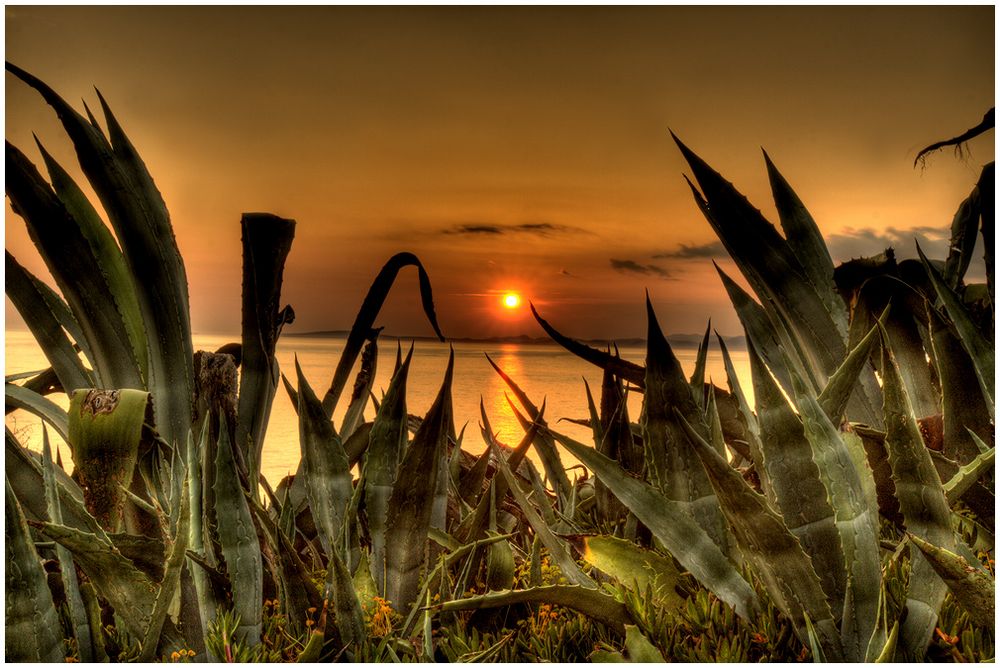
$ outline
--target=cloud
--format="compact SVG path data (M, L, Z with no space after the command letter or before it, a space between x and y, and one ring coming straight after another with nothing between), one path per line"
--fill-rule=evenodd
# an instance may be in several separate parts
M566 277L570 277L575 278L575 275L564 268L560 268L560 275Z
M481 222L468 222L454 225L443 230L442 233L452 235L481 236L496 236L508 234L521 234L547 237L557 234L580 232L580 228L547 222L528 222L516 224L501 224Z
M889 227L883 230L876 230L872 228L847 228L839 233L827 236L827 244L833 261L837 263L856 258L874 255L890 247L895 248L897 258L917 257L915 243L919 243L924 252L930 257L942 258L947 256L950 237L950 227L919 226L911 229L901 230L894 227Z
M624 259L610 259L611 267L616 271L623 273L631 273L649 276L655 276L664 279L673 279L671 273L664 269L655 265L642 265L632 260Z
M726 256L727 254L721 241L716 240L708 243L696 245L680 244L676 249L656 254L651 257L658 259L698 259L720 257Z

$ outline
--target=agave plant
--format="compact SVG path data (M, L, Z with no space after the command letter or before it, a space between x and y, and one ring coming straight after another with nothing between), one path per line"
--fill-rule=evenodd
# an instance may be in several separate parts
M249 648L260 642L264 589L289 584L270 570L285 543L274 544L273 513L259 515L260 451L280 373L273 353L282 327L295 317L290 307L279 308L283 269L296 223L267 214L245 214L241 222L244 256L243 341L212 353L192 353L185 273L163 202L147 170L102 97L107 136L90 113L84 119L39 79L8 63L8 70L37 90L56 111L76 149L83 170L109 216L114 236L65 170L39 145L52 184L47 183L22 152L7 143L8 193L62 294L54 292L7 254L7 291L52 366L19 385L7 379L7 409L24 408L40 416L70 445L74 467L72 479L24 448L7 432L8 538L26 580L8 585L27 595L44 575L18 518L23 510L32 529L57 543L64 588L71 603L72 631L81 660L100 660L103 633L92 612L99 605L119 611L117 627L136 641L145 660L188 647L204 658L206 633L223 611L232 609L236 641ZM393 258L376 280L354 326L328 396L327 421L397 272L406 265L417 265L427 312L436 330L429 279L416 257L404 253ZM38 636L45 646L9 643L8 659L61 656L61 642ZM326 470L303 475L309 489L324 489ZM30 613L9 597L8 617L13 625ZM65 412L43 394L63 390L72 398ZM321 601L319 593L285 588L282 597ZM317 455L314 434L304 433L304 450ZM32 615L47 614L43 596ZM343 512L346 508L317 504L314 508ZM86 581L74 583L75 568L81 569ZM336 555L337 536L324 553ZM360 391L362 407L369 393Z
M956 216L951 253L945 276L921 254L920 262L869 271L857 283L857 265L835 268L812 218L766 154L765 160L785 237L716 172L678 140L699 185L690 184L696 201L757 295L757 301L719 270L745 330L756 399L754 410L747 403L721 337L720 344L729 375L729 394L704 386L704 342L691 380L685 378L649 306L648 352L644 368L565 337L532 310L542 327L566 349L603 368L612 381L605 384L601 406L616 406L616 384L625 381L644 393L642 419L608 439L615 409L598 412L590 399L594 449L548 430L632 513L632 542L640 523L652 534L654 544L745 619L764 605L752 583L759 580L767 597L791 621L797 635L818 660L920 659L924 656L947 590L965 607L992 596L992 578L954 527L970 519L954 510L969 502L978 512L980 546L992 551L992 500L993 365L992 336L974 309L992 309L991 302L974 302L976 287L961 285L977 224L988 241L992 234L992 209L983 204L981 182ZM590 552L591 564L611 575L622 570L619 564L643 558L650 574L667 583L677 576L629 541L614 561ZM443 604L442 610L468 609L545 596L540 590L494 594ZM910 576L901 601L893 600L896 572L889 565L910 545ZM640 443L645 457L638 468L628 453ZM737 419L721 419L719 396ZM886 297L884 286L889 276L896 291ZM958 573L968 574L964 585L957 586Z

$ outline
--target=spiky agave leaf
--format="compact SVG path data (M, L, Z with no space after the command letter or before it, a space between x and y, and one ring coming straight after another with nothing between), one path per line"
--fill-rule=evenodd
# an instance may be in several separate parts
M916 545L938 575L951 591L956 601L970 616L977 623L989 628L993 626L995 619L995 579L980 569L973 567L959 555L923 540L915 534L908 533L908 538Z
M220 415L219 439L216 450L214 487L215 513L218 520L217 533L231 589L233 610L240 618L236 631L238 640L249 647L259 644L261 639L263 574L262 556L255 526L237 467L230 435L225 416Z
M583 558L599 570L615 579L625 586L642 595L649 587L666 608L679 608L683 601L676 589L681 577L681 573L673 561L652 550L641 547L630 541L605 535L585 536Z
M378 592L385 593L385 532L389 509L389 501L399 465L405 452L407 441L407 414L405 397L408 373L413 351L412 347L394 375L376 414L369 438L369 443L363 469L364 475L365 504L372 545L370 563L373 567L372 575Z
M56 552L60 567L60 576L63 583L69 615L81 662L89 662L95 660L95 655L85 608L79 589L79 582L71 554L64 546L56 545ZM42 467L46 501L49 521L58 524L63 524L62 509L59 498L59 490L47 430L43 427L43 442Z
M246 451L249 479L258 480L261 465L260 458L272 403L277 387L278 365L274 355L281 326L294 320L294 314L289 307L279 311L284 264L291 247L294 235L295 221L261 213L244 213L241 220L243 259L242 318L242 341L238 420L236 426L236 445Z
M877 501L869 492L874 489L874 482L861 454L853 456L847 445L818 402L793 374L793 390L812 455L833 510L847 575L841 623L842 643L846 658L858 661L863 660L876 623L881 572L878 543L879 527Z
M977 327L960 299L946 284L938 272L929 262L918 244L917 250L926 272L937 294L954 326L963 347L972 359L978 380L983 391L988 400L987 405L991 418L995 417L994 407L995 399L994 375L995 367L995 348Z
M296 358L295 362L298 385L300 445L302 449L302 473L311 511L324 549L329 556L335 548L345 520L345 514L353 491L349 461L343 446L319 400L308 383Z
M560 333L538 314L533 304L529 304L532 314L538 323L554 341L572 353L594 365L607 370L635 385L640 389L644 386L645 372L641 366L600 350L595 349L572 339Z
M882 329L883 358L882 364L885 422L887 430L885 443L896 489L896 494L907 530L934 545L950 551L955 550L955 536L950 523L950 513L941 482L922 439L897 369L890 343ZM905 617L896 658L921 659L924 655L946 593L946 586L935 574L928 561L923 558L912 558Z
M436 481L447 439L447 420L451 412L451 390L453 378L454 354L452 350L440 391L403 457L389 500L389 515L386 526L386 573L385 596L397 611L408 611L417 600L420 578L424 569L428 535L435 488L427 481Z
M388 260L374 280L364 300L346 341L329 389L323 399L323 409L331 416L346 384L352 367L361 351L364 341L368 339L376 318L399 272L403 267L411 265L417 267L423 310L439 339L444 340L436 319L430 281L425 269L419 259L411 253L403 252L395 255Z
M767 368L751 343L747 345L760 431L760 440L764 448L764 463L776 504L786 525L809 555L833 608L842 610L847 576L843 550L832 507L818 470L802 423L769 373Z
M36 286L36 280L15 259L9 252L5 252L5 291L22 317L55 373L61 386L68 392L81 388L93 386L93 379L85 368L61 324L49 304Z
M5 551L6 555L5 608L5 661L62 662L65 656L59 619L41 562L36 552L25 520L10 484L5 481Z
M544 428L538 431L534 443L548 478L556 492L563 501L569 497L571 487L554 442ZM530 418L535 421L539 420L539 410L525 393L509 375L505 372L486 354L487 360L508 386L525 410ZM545 427L544 417L540 419L539 426Z
M928 309L932 358L940 381L942 404L943 438L943 455L960 463L971 461L978 453L972 434L986 439L994 432L988 402L977 379L975 367L972 360L963 348L957 335L945 320L933 309Z
M693 520L702 527L725 552L729 539L723 516L708 479L675 417L672 408L677 410L696 425L701 435L708 436L708 428L680 365L658 323L648 296L646 302L648 324L645 393L641 421L646 458L647 475L665 496L678 503Z
M679 503L664 496L652 486L630 475L615 462L588 447L560 434L552 432L560 444L604 482L618 498L652 533L669 553L700 582L744 618L758 608L759 602L753 590L702 527L688 516Z
M69 412L69 442L72 447L75 472L81 482L87 507L101 525L108 531L120 531L131 518L126 512L127 495L122 491L131 487L136 470L143 427L151 411L149 392L131 389L113 390L85 389L72 393Z
M791 620L800 639L805 643L813 631L826 655L832 660L840 660L844 655L830 606L810 560L795 537L784 524L781 518L766 502L762 496L753 491L736 471L684 420L680 418L697 455L701 458L730 526L743 553L753 564L772 600Z
M848 320L844 302L835 292L833 279L834 269L832 260L821 233L813 218L785 178L781 174L765 150L763 153L773 198L788 247L801 263L805 275L828 310L840 333L846 337L848 326Z
M125 557L107 537L47 522L33 523L42 534L70 549L76 562L103 598L116 610L127 611L120 617L128 631L136 637L141 638L148 628L159 587L150 577L138 569L131 560Z

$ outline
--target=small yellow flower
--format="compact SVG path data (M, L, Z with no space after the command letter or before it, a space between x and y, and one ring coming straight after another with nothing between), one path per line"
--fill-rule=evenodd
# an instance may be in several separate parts
M313 620L309 619L307 619L305 623L306 626L309 627L313 626L315 623Z
M175 662L179 660L180 656L180 655L177 651L173 651L170 656L171 660Z

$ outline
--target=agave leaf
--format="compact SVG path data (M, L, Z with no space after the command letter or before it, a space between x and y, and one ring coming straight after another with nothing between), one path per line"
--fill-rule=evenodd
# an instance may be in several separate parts
M143 384L137 359L121 314L114 300L106 277L79 225L30 161L15 147L7 142L6 148L7 192L14 210L24 219L31 237L82 329L89 348L95 354L91 360L100 382L106 387L141 388Z
M972 435L988 437L993 431L988 402L978 382L973 362L963 348L957 336L935 310L929 308L931 349L941 388L943 432L943 454L950 459L960 462L969 462L979 454Z
M485 582L488 589L493 590L511 589L514 583L515 569L514 555L510 543L506 541L499 541L489 545L487 549ZM498 535L496 517L498 510L496 500L496 488L491 485L490 490L491 509L490 514L490 527L487 533L490 536Z
M979 330L959 298L946 284L938 272L928 261L918 243L917 249L926 272L937 294L954 325L962 346L972 359L979 384L988 400L987 405L991 419L995 419L994 406L995 399L994 388L995 355L994 347Z
M859 455L854 457L818 402L793 375L793 388L803 424L805 436L811 448L813 458L833 509L847 573L841 628L843 649L848 660L863 661L877 620L878 600L881 572L878 543L879 531L877 502L868 492L875 486L870 472ZM842 601L836 600L834 605L841 605Z
M791 620L800 640L806 643L813 629L825 654L832 660L838 660L844 655L830 606L810 560L795 537L784 524L781 518L766 502L763 497L752 490L741 477L678 413L679 418L717 493L730 526L743 553L754 566L772 600Z
M647 294L646 306L648 323L645 394L641 422L649 478L667 497L678 503L691 518L705 529L712 538L723 550L727 550L728 536L724 519L705 472L691 449L683 430L670 411L674 407L690 420L696 422L700 435L708 435L702 412L695 401L691 387L685 378L680 364L661 330Z
M60 622L41 562L35 550L25 519L9 482L5 482L5 546L6 560L5 575L5 661L51 662L62 662L65 656Z
M417 267L423 310L439 339L445 341L436 319L429 277L419 259L411 253L403 252L395 255L388 260L374 280L364 300L346 341L330 387L323 399L323 406L328 415L332 415L335 407L346 384L350 372L361 350L363 342L368 339L376 318L400 269L409 265Z
M498 452L495 453L498 469L506 481L508 487L524 514L525 518L548 551L551 559L558 567L562 575L570 584L577 585L587 588L596 588L597 584L590 578L582 572L570 553L567 545L555 536L524 493L520 488L506 460Z
M372 572L377 591L385 592L385 530L389 509L389 501L399 465L402 459L407 443L407 414L405 398L408 373L413 351L411 347L404 361L394 375L377 413L370 433L368 449L364 465L365 503L372 546L371 566L380 566Z
M609 536L589 536L584 538L584 547L583 558L599 570L616 579L623 585L641 594L651 587L654 593L663 606L668 609L678 609L683 602L676 589L682 575L672 560L648 549L643 548L629 541Z
M18 499L23 511L28 519L45 520L49 518L46 500L37 490L44 488L44 473L39 459L19 444L8 429L5 434L5 474ZM75 482L61 469L54 469L63 521L66 525L104 537L104 531L86 509L83 502L83 493Z
M452 612L464 610L476 610L507 606L522 603L545 603L563 606L585 615L608 626L620 634L624 634L624 625L633 621L624 605L605 592L599 590L572 585L550 585L521 590L493 592L483 595L440 603L430 608L442 612Z
M207 524L209 520L206 513L205 502L206 496L204 488L206 483L203 467L203 454L207 450L209 435L209 420L205 420L197 437L193 432L189 432L185 457L187 471L190 517L188 547L193 553L204 554L209 541ZM215 597L205 569L201 568L191 568L191 574L195 588L198 606L200 631L203 638L208 634L208 623L215 620L215 613L220 603Z
M848 354L843 362L829 379L826 385L817 398L820 405L833 424L839 425L844 418L844 414L853 389L856 385L861 372L868 364L872 350L877 339L877 327L873 326L871 330L864 337Z
M74 342L83 353L86 359L93 359L93 354L80 326L68 305L59 294L45 283L29 273L29 276L33 283L35 288L45 301L49 309L56 318L61 326L67 331Z
M69 412L69 442L72 446L75 472L84 490L84 499L88 509L105 530L118 532L125 526L126 495L121 490L131 486L135 473L143 427L150 410L150 393L134 389L114 390L76 390L71 397Z
M159 586L142 572L109 541L94 534L47 522L41 522L32 524L42 533L70 550L76 563L88 577L102 597L115 609L127 611L121 618L128 631L137 637L142 637L148 627Z
M695 400L704 409L705 383L705 374L711 327L711 320L709 320L702 340L699 345L696 357L695 367L690 380L690 384L692 388Z
M952 222L948 256L945 263L943 278L946 284L954 290L959 286L970 264L975 246L981 210L981 196L978 186L974 186L969 196L959 205Z
M434 485L428 485L428 480L435 481L447 440L447 421L451 413L451 391L455 355L451 352L441 389L406 452L400 465L388 503L389 513L386 526L386 557L385 566L374 564L375 572L384 568L386 575L385 596L397 611L405 612L417 601L420 579L424 569L428 533L434 496Z
M761 430L758 420L750 406L742 389L734 363L723 338L716 331L716 337L720 347L730 393L736 400L738 412L738 419L742 426L748 442L752 458L754 452L759 452L763 461L762 447L760 435ZM770 482L766 480L767 470L758 471L765 493L770 487ZM746 337L747 345L751 345L748 337Z
M995 456L995 448L990 448L987 452L980 454L968 464L961 467L957 473L942 486L950 504L957 502L962 496L967 491L986 473L994 470Z
M914 534L908 532L908 538L916 545L938 575L951 591L955 600L969 615L973 622L988 628L995 622L995 580L988 574L972 566L961 556L923 540Z
M567 499L570 493L571 485L563 467L555 444L544 428L546 424L544 418L540 418L538 409L510 376L505 373L486 353L486 358L494 369L506 383L532 420L537 421L542 428L538 430L534 443L548 478L561 499Z
M90 202L72 178L46 150L36 136L36 143L43 158L54 190L79 227L80 231L89 243L98 265L105 276L115 304L119 310L142 377L148 378L148 352L145 332L140 309L132 278L118 244Z
M657 489L625 472L618 464L590 448L558 433L552 432L560 444L604 482L625 506L648 528L670 554L700 582L744 618L758 608L759 603L753 590L702 527L686 514L679 503L663 496Z
M995 245L995 163L991 162L984 166L977 184L981 197L981 232L983 240L984 258L988 291L991 304L995 304L995 267L994 263Z
M302 474L311 511L325 552L331 555L345 520L345 513L353 491L349 461L341 442L319 400L308 383L296 358L295 362L298 385L300 445L302 449Z
M780 325L775 325L763 307L758 303L716 264L715 268L744 329L747 341L753 343L783 388L791 386L789 371L786 366L788 362L787 356L781 353L783 345L779 335ZM799 369L800 373L805 373L805 369Z
M800 199L775 166L767 153L763 152L773 197L787 244L792 253L801 263L805 275L829 313L842 336L846 337L848 329L847 311L844 302L834 290L834 266L820 230Z
M349 438L360 424L364 422L364 410L368 403L374 384L378 356L377 335L374 335L365 345L362 351L360 368L356 377L349 404L342 425L340 432L343 439Z
M950 524L950 513L943 487L922 439L899 374L893 352L882 330L883 346L882 368L885 421L887 430L885 444L901 511L908 531L930 543L950 551L955 550L955 536ZM902 627L897 657L923 658L947 590L944 584L935 574L927 559L913 558L906 604L906 617Z
M832 507L823 484L801 421L787 401L752 344L747 343L760 431L760 440L764 447L764 464L777 507L786 525L810 557L832 606L842 610L847 581L844 554Z
M663 655L635 625L625 624L625 648L628 654L629 661L633 663L661 663L666 661Z
M263 570L261 550L248 502L242 486L234 457L234 446L231 442L225 416L220 414L219 438L216 450L214 490L215 502L215 514L218 519L217 534L231 587L233 611L241 617L236 630L236 639L248 646L260 644L262 616L261 606L263 581Z
M164 568L164 575L159 587L148 627L142 639L142 649L141 660L148 662L155 658L163 623L178 591L184 566L189 537L191 517L190 512L189 485L185 475L178 512L176 532L172 541Z
M361 642L366 636L362 609L350 574L339 554L339 550L333 550L330 555L325 593L325 597L334 612L334 618L341 641L347 646Z
M261 213L244 213L241 220L243 260L242 321L242 348L238 416L236 431L237 446L247 452L249 480L257 480L260 472L260 458L272 403L277 389L278 372L275 352L278 336L283 324L291 322L294 316L289 307L279 312L284 265L294 237L295 221Z
M642 472L644 465L643 445L636 443L632 433L626 393L623 389L621 381L608 371L604 371L602 379L601 400L601 416L595 421L596 426L602 433L601 440L595 439L598 451L621 464L625 470L637 474ZM598 516L611 523L627 514L627 510L602 481L595 479L594 483Z
M71 342L62 328L61 324L43 296L38 290L32 276L18 263L10 253L5 253L5 269L6 273L5 288L8 296L28 326L35 340L51 365L62 387L68 392L93 385L93 380L83 365Z
M529 304L532 313L538 323L553 340L567 350L594 365L607 370L635 385L640 389L644 387L645 375L644 369L638 365L606 352L592 348L563 335L556 330L538 314L533 304Z
M74 637L76 638L80 661L89 662L96 659L85 607L79 589L79 584L71 553L64 547L57 544L56 552L60 567L60 576L62 581ZM63 524L62 510L59 498L59 490L51 454L51 449L47 430L43 427L43 439L42 468L45 491L45 495L49 521L58 524Z

